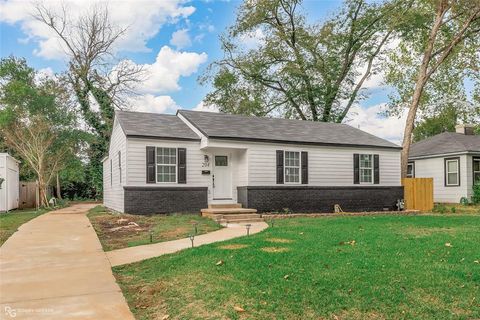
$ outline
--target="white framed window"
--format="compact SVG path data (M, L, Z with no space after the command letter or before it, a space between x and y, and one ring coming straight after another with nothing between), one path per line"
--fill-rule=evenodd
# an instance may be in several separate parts
M300 152L294 151L284 151L284 180L286 184L300 184Z
M373 155L371 154L360 154L359 157L359 171L360 183L363 184L372 184L373 182Z
M406 177L409 178L414 178L415 176L415 166L414 162L409 162L407 166L407 172Z
M473 180L474 186L476 183L480 183L480 158L473 158Z
M156 147L156 167L157 183L176 183L177 179L177 148L168 148Z
M460 173L459 162L459 158L452 158L450 159L445 159L445 185L448 186L459 186L460 184Z

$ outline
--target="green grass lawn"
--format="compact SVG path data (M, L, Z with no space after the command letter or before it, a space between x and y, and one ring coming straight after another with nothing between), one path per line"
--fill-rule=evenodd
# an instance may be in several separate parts
M188 214L180 215L136 215L113 213L108 211L102 206L98 206L90 210L88 216L100 240L105 251L146 244L150 244L150 235L151 231L153 243L166 241L188 237L189 235L194 233L194 223L197 223L197 234L201 234L213 231L222 228L219 224L210 219L195 215ZM115 229L119 227L128 225L129 222L135 222L138 226L127 228Z
M43 209L36 211L33 209L27 209L23 210L19 210L11 211L7 213L0 213L0 246L15 232L16 232L21 225L38 216L48 211Z
M137 319L175 319L476 319L480 317L480 216L419 216L378 216L284 219L275 221L275 226L257 235L191 249L113 269L131 308Z

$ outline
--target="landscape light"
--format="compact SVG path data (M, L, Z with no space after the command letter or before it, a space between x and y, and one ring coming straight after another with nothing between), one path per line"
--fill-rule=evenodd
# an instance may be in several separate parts
M195 236L191 234L190 236L189 234L190 241L191 239L191 245L193 249L194 246L194 238Z
M249 236L249 232L251 225L252 224L246 224L247 236Z

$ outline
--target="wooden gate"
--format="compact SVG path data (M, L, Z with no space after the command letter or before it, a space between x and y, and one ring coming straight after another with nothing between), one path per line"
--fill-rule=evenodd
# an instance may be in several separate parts
M19 207L20 209L27 208L36 208L37 206L38 196L37 183L35 182L20 182L19 203Z
M405 210L418 210L425 211L432 210L434 206L433 197L433 178L402 178L402 185L404 186L404 190Z

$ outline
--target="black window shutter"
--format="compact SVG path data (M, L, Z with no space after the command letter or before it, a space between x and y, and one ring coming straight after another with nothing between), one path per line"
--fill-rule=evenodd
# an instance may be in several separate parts
M353 157L354 179L354 184L359 184L360 182L359 162L359 154L354 154Z
M283 184L284 182L284 151L282 150L277 150L276 153L276 183L279 184Z
M380 155L376 154L374 156L374 184L378 184L380 183L380 179L379 160L379 156Z
M304 184L308 184L308 152L304 151L302 151L301 154L301 183Z
M177 149L178 157L178 177L177 182L180 184L186 184L187 177L186 170L186 148L179 148Z
M147 146L146 149L146 183L156 183L156 178L155 157L155 147Z

